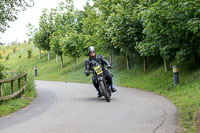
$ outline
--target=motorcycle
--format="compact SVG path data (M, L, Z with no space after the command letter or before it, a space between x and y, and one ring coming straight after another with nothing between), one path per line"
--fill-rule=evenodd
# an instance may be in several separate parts
M101 93L105 98L107 102L110 102L111 94L111 89L107 83L107 81L104 74L101 66L98 62L94 61L92 61L92 63L94 67L93 68L93 72L92 70L93 74L94 78L95 78L99 85ZM105 68L106 70L108 69L106 68Z

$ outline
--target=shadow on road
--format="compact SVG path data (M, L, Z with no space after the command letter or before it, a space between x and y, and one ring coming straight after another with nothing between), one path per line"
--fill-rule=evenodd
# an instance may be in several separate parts
M104 97L100 98L92 97L80 97L82 98L77 98L73 100L85 102L96 102L94 103L99 102L106 102L105 98ZM111 98L111 102L116 100L117 99Z

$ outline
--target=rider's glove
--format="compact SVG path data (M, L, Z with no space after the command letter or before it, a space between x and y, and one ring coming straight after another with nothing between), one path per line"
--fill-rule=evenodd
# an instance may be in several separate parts
M106 67L109 69L111 69L111 66L109 65Z
M85 70L85 75L88 76L90 75L90 72L87 70Z

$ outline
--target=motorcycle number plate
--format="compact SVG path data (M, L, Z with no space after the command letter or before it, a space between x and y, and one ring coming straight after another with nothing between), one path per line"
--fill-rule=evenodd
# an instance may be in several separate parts
M96 70L97 75L99 75L104 72L102 71L100 66L96 66L98 67L94 67L95 72Z

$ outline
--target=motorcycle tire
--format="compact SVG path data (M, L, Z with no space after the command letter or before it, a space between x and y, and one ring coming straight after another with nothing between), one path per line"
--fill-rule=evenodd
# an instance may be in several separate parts
M99 84L103 94L107 102L110 102L110 97L107 91L103 82L102 80Z

